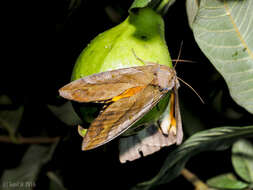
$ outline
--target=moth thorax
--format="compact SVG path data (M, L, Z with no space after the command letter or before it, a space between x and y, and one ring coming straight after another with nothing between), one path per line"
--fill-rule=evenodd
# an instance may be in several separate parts
M175 72L172 69L168 70L160 69L157 73L157 80L158 84L162 90L163 89L169 90L171 89L175 86L176 78Z

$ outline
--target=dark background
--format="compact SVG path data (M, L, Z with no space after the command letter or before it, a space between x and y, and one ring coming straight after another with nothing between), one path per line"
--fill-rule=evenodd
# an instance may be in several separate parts
M49 181L44 172L49 171L55 171L62 180L64 185L68 189L128 189L137 183L151 179L160 169L166 157L176 146L165 148L151 156L146 157L130 163L120 164L118 158L118 145L116 140L94 150L82 152L81 147L82 138L78 135L76 127L67 126L54 116L48 109L45 104L60 105L66 101L58 97L58 89L69 82L73 66L79 54L90 41L100 33L118 24L128 16L128 9L133 1L127 0L123 1L111 0L105 1L77 0L75 6L69 9L69 0L57 0L55 7L56 23L55 46L50 42L40 51L36 52L32 68L19 70L20 66L18 62L15 63L16 69L6 63L6 66L13 72L3 74L5 79L12 78L1 83L1 94L9 95L14 103L13 108L23 104L26 108L18 132L24 136L61 136L62 138L57 147L52 160L43 168L38 179L37 189L47 189ZM168 47L173 59L177 59L181 41L183 41L183 46L181 58L194 61L197 63L179 63L176 68L178 76L191 85L201 96L206 104L201 103L197 97L189 88L182 84L179 93L182 113L183 123L187 122L183 113L190 112L203 123L204 129L227 125L246 125L253 122L249 114L232 100L223 79L202 53L195 42L192 32L188 24L184 1L177 0L164 17L165 25L165 34ZM219 152L207 152L196 155L187 163L186 167L204 181L218 174L232 171L230 156L230 150ZM0 166L1 174L4 170L17 167L28 145L0 144L1 150L7 153L1 156L4 164ZM158 189L194 189L181 175L172 182L161 186ZM112 20L106 11L107 7L114 9L118 14L117 20ZM194 125L184 129L186 138L194 132ZM43 42L43 34L34 37ZM233 117L228 110L233 110ZM218 92L222 92L222 96L218 96ZM49 49L53 49L53 53L50 53Z

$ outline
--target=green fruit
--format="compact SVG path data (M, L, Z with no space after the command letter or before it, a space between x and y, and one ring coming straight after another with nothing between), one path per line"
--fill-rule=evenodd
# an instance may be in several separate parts
M138 12L131 13L127 19L120 24L100 34L92 40L82 52L78 58L74 67L72 75L72 80L74 80L96 73L122 68L145 65L144 63L136 59L133 53L133 50L137 56L143 60L150 62L162 64L170 66L172 65L170 55L164 37L164 23L162 17L150 8L144 8L137 11ZM139 123L141 123L149 121L160 116L165 109L168 103L168 97L164 99L149 113ZM88 109L84 106L79 105L79 109L81 112L81 116L83 120L89 123L91 122L93 114L96 110L92 104L93 112L89 107Z

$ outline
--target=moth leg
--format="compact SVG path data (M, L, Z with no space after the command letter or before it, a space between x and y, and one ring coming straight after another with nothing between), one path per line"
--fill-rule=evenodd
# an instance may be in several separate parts
M160 129L161 129L163 134L168 135L170 133L174 135L175 137L177 134L177 129L176 124L177 124L175 116L175 97L174 93L171 93L170 98L169 104L167 109L166 110L164 115L160 124Z
M176 87L174 87L173 90L173 92L175 96L174 101L175 99L175 113L176 123L177 135L176 144L178 145L182 143L183 139L183 134L182 123L180 111L179 102L178 91Z
M170 102L171 102L170 107L170 113L169 111L171 120L170 126L168 126L168 131L171 131L176 137L177 131L177 123L175 115L175 94L173 93L171 93Z

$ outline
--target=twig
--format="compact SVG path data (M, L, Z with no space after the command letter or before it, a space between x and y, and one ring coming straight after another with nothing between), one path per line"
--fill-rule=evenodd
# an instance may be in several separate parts
M209 189L207 185L202 181L194 174L185 168L181 171L181 175L187 179L195 188L195 190L207 190Z
M6 143L21 144L44 144L53 143L57 142L60 138L61 137L16 137L14 142L13 139L8 136L0 136L0 142Z

